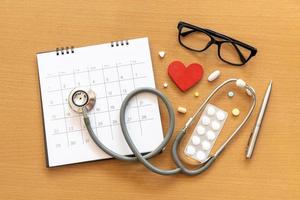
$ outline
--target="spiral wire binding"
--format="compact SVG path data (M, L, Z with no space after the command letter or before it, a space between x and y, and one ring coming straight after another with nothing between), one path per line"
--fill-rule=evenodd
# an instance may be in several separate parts
M120 41L112 41L111 43L111 47L116 47L120 46L129 45L129 44L128 40L122 40Z
M74 53L74 47L72 46L69 47L69 46L65 47L56 48L56 55L59 56L59 55L72 54ZM119 41L112 41L111 43L111 47L125 46L126 44L126 46L129 45L129 41L127 40L123 40Z
M66 47L56 48L56 55L59 56L59 55L72 54L74 53L74 47L72 46L69 47L69 46Z

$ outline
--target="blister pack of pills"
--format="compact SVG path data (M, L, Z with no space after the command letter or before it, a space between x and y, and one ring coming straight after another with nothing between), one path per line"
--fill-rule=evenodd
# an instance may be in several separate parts
M184 151L185 155L196 160L200 162L205 162L210 154L210 152L218 136L222 129L227 118L228 114L227 112L211 104L207 104L207 105L202 114L197 124L194 129L186 147Z

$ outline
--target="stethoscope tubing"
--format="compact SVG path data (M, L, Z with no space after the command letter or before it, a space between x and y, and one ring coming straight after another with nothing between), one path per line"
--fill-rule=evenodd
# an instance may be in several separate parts
M88 131L95 144L106 153L111 156L117 159L121 160L130 161L134 161L138 160L147 168L151 171L158 174L165 175L170 175L178 173L182 169L178 168L167 170L161 169L157 167L150 163L147 159L149 159L160 153L166 146L171 138L173 134L175 125L175 116L173 108L167 97L164 94L157 90L152 88L146 88L142 87L144 88L139 88L129 93L125 98L122 103L120 111L120 124L122 132L127 143L129 147L135 156L135 157L123 155L117 153L111 150L104 145L98 138L92 129L90 123L87 113L86 109L84 109L84 121ZM146 92L151 93L161 98L165 105L168 111L169 121L169 126L167 131L163 140L158 147L157 147L151 152L142 155L137 148L131 138L128 131L126 124L125 114L127 106L130 100L134 97L140 93L144 93Z
M208 169L229 143L240 130L248 120L253 112L256 102L256 96L253 88L247 85L244 87L251 92L252 96L252 104L246 116L237 128L233 132L229 137L221 146L214 155L210 156L201 166L195 169L188 169L182 162L179 156L177 151L181 141L185 134L187 130L198 115L204 108L212 97L224 86L229 83L237 81L239 79L228 79L214 89L203 103L191 118L189 119L184 128L179 131L172 146L172 157L177 167L173 169L162 169L155 166L151 163L148 160L161 152L166 146L170 140L173 134L175 126L175 116L173 108L167 97L162 93L156 89L152 88L145 87L136 89L129 93L125 98L122 103L120 111L120 124L122 132L127 143L129 147L133 153L135 157L131 156L122 155L115 152L105 146L98 138L91 127L90 121L86 109L83 109L84 122L89 133L96 145L106 153L111 156L115 158L120 160L131 161L139 161L147 168L151 171L158 174L163 175L169 175L176 174L180 172L189 175L195 175L199 174ZM168 129L163 140L158 147L157 147L151 152L142 155L137 148L130 136L126 124L125 112L130 100L134 97L141 93L150 93L155 95L161 98L167 109L169 118L169 124Z

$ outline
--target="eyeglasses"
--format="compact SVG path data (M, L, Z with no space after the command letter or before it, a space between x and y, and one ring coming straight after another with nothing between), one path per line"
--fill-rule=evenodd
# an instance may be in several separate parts
M179 31L178 38L181 45L186 48L193 51L200 52L204 51L209 48L212 44L216 44L218 47L218 55L220 59L226 63L237 66L241 66L245 64L249 61L251 57L255 56L257 52L256 48L242 42L234 39L227 36L208 29L202 28L183 22L179 22L177 27Z

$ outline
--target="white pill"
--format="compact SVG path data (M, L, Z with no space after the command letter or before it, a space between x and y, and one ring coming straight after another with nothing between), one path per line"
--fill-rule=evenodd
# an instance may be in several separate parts
M193 136L192 139L192 143L195 145L199 145L200 143L200 137L196 136Z
M196 155L198 160L202 161L203 160L206 158L206 154L202 151L198 151Z
M187 112L187 109L184 107L179 106L177 109L178 112L184 114Z
M196 151L196 149L191 145L189 145L186 149L186 153L189 155L194 155Z
M215 133L213 131L209 130L206 134L207 139L211 141L215 139L216 137Z
M168 87L168 83L166 82L165 81L163 85L165 89L166 88Z
M216 121L213 121L211 124L212 129L216 131L220 129L220 123Z
M202 119L202 124L205 125L209 125L210 123L210 118L206 116L205 115Z
M218 113L217 111L217 119L221 121L225 119L225 114L223 112L219 111Z
M196 129L196 130L199 135L203 135L205 132L205 127L201 126L200 124Z
M216 111L214 110L216 109L211 106L209 106L207 110L207 113L209 116L213 116L214 115Z
M235 95L233 91L229 91L227 94L227 96L231 98Z
M244 88L246 86L246 82L241 79L239 79L236 81L236 85L241 88Z
M208 81L211 82L215 80L220 76L221 72L218 70L216 70L212 72L208 77Z
M206 151L210 149L211 145L210 142L209 142L205 140L205 141L202 142L202 146L203 150L207 150Z
M159 51L158 53L161 58L165 58L164 57L166 53L163 51Z

